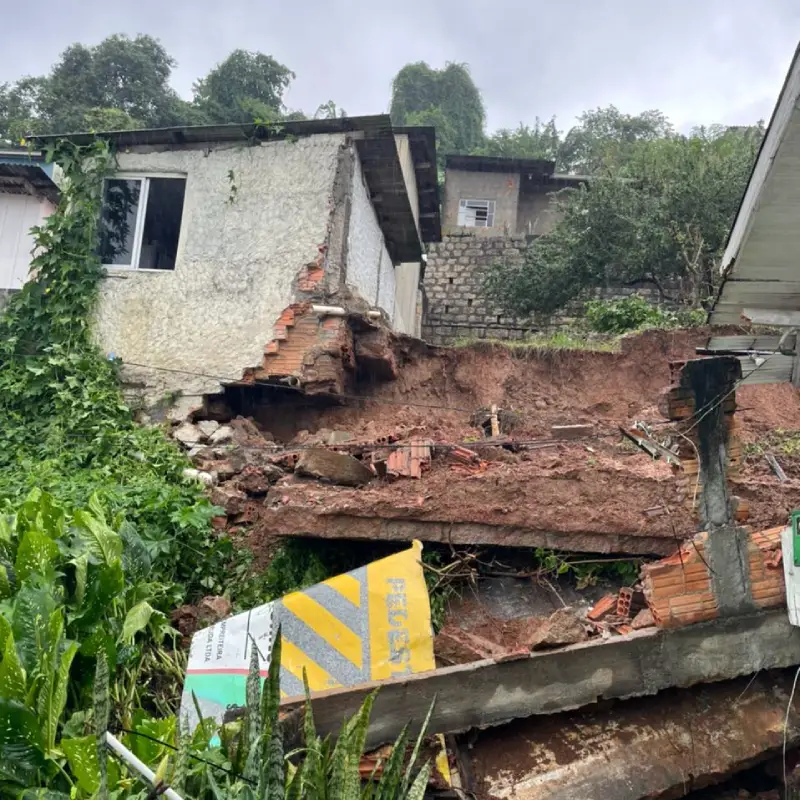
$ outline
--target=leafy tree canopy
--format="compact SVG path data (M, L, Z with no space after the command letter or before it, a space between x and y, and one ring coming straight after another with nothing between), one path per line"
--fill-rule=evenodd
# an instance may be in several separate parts
M484 136L485 110L481 94L472 79L467 64L447 63L443 69L431 68L425 61L405 65L396 75L392 84L391 115L393 122L398 125L430 124L437 120L438 149L441 155L454 152L469 153L482 144Z
M256 118L270 120L279 118L283 107L283 94L295 74L270 56L260 53L237 49L194 85L195 100L199 106L205 110L211 121L216 123L239 122L249 122Z
M675 134L662 118L660 137L648 132L632 140L624 130L614 137L600 132L603 169L586 188L562 191L557 200L562 216L552 231L529 246L523 266L496 265L488 277L487 289L511 314L548 316L557 312L572 301L590 295L595 288L609 284L622 285L648 282L658 287L663 297L694 306L704 303L714 293L718 262L763 134L763 125L744 128L698 128L687 136Z
M485 138L482 144L474 150L474 154L479 155L516 158L545 159L555 161L560 160L562 143L560 131L556 127L555 117L544 123L538 116L532 126L521 124L515 129L500 129Z

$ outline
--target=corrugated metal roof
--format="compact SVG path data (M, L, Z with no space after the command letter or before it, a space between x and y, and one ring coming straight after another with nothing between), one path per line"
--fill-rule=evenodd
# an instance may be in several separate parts
M709 319L712 324L741 324L743 309L760 309L800 311L800 112L797 107L800 96L800 46L796 51L779 97L731 231L721 265L724 278Z

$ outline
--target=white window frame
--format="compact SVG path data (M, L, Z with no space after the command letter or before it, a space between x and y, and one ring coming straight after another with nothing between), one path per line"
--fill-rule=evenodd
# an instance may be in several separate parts
M464 198L459 200L458 223L458 227L466 227L489 228L494 227L494 222L496 206L496 201L494 200L471 198ZM475 212L484 208L486 212L486 220L485 224L478 224L478 220L476 219Z
M107 180L119 180L140 181L142 185L137 210L137 216L134 228L134 235L131 250L131 263L127 265L103 263L105 269L162 273L168 273L175 270L144 268L139 267L144 226L151 179L158 179L163 178L187 181L187 175L183 173L163 173L151 172L145 173L119 172L108 176ZM184 205L181 216L181 224L178 239L178 250L183 236L185 202L186 198L184 194ZM105 197L105 182L104 180L103 197Z

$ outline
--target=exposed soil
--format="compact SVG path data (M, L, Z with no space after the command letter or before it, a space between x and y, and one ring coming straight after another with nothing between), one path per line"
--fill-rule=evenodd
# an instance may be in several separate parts
M501 447L479 447L485 467L468 471L452 463L445 448L437 452L422 479L375 480L363 488L347 488L286 476L271 491L264 505L256 507L257 522L249 538L256 551L281 534L405 541L411 538L460 544L484 543L610 553L669 554L678 540L697 530L697 522L687 509L673 469L622 440L618 428L639 421L667 428L657 409L659 395L670 382L670 362L691 358L710 333L704 329L675 331L651 331L624 339L621 353L578 351L541 351L487 344L455 349L433 348L415 340L401 339L395 344L398 378L360 387L360 396L346 398L340 406L321 405L319 399L266 399L248 408L261 427L284 445L303 447L319 431L343 431L355 442L406 441L414 437L475 447L484 433L469 424L474 411L492 405L515 412L517 423L508 434L517 444L515 453ZM776 428L800 428L800 395L789 384L742 387L737 394L743 442L755 442ZM780 485L762 458L746 460L733 491L750 502L749 525L756 529L780 524L800 499L800 480ZM592 437L571 442L545 443L544 449L529 449L550 437L552 425L592 424Z

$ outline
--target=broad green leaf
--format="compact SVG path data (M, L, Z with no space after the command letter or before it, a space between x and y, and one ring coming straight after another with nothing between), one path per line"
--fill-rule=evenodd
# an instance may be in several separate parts
M49 626L51 617L57 606L51 592L45 589L24 584L17 594L15 600L11 626L21 662L29 676L38 665L42 654L49 646Z
M7 638L11 633L11 625L9 621L0 612L0 652L5 646L5 642Z
M12 597L14 593L16 585L16 574L10 563L0 559L0 600Z
M114 602L125 589L125 579L120 560L108 565L90 565L88 573L86 591L84 602L83 611L77 615L80 620L82 626L88 626L108 617L113 607Z
M0 780L6 780L29 787L34 782L37 770L44 765L43 744L40 725L36 715L33 711L17 701L0 698Z
M108 526L105 521L97 518L87 511L82 511L75 512L75 522L79 525L78 532L92 556L104 563L110 565L121 558L122 552L122 541L119 535Z
M48 577L54 573L55 563L59 555L59 549L57 543L41 531L34 529L29 529L23 536L18 547L15 566L18 581L23 582L28 581L33 574L37 574Z
M75 602L78 609L83 605L85 597L89 560L89 553L82 553L74 558L70 563L75 567Z
M129 581L134 582L143 580L149 575L152 562L144 541L139 535L134 525L126 521L120 525L119 534L123 543L123 549L122 560L125 573Z
M98 761L95 735L78 738L61 740L60 746L67 758L72 773L78 781L79 788L92 795L98 790L100 783L100 769Z
M154 611L151 605L146 601L142 601L129 610L124 621L122 632L120 637L122 642L128 644L133 644L135 635L146 628Z
M10 700L24 702L26 691L26 675L18 656L13 636L9 631L3 650L3 659L0 665L0 697Z
M131 751L141 760L152 767L167 755L171 754L172 749L153 740L157 740L169 744L173 744L175 739L176 720L174 716L161 719L148 718L138 715L138 719L134 716L133 734L126 734L124 741Z
M60 746L67 758L70 770L77 780L79 788L90 794L94 794L100 786L100 771L95 736L88 736L68 739L63 737L60 741ZM111 759L108 764L109 781L112 786L118 785L120 777L119 765Z
M49 738L49 744L52 750L55 746L57 728L66 706L69 677L72 662L79 649L78 642L69 642L61 657L52 693L52 699L49 706L49 716L47 721L46 734Z

